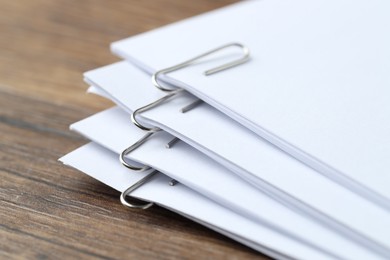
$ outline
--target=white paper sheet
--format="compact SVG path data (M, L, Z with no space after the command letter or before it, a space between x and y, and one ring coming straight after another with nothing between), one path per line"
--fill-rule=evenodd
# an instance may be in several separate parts
M209 106L205 104L185 114L179 113L179 109L189 103L191 99L188 95L173 99L153 110L143 113L143 119L179 137L239 175L256 184L261 190L288 205L298 212L309 215L318 221L325 223L340 232L359 240L363 236L371 239L377 243L389 247L390 235L387 231L390 227L390 213L333 182L259 138L251 132ZM164 95L158 90L150 86L149 80L144 74L128 64L122 62L92 71L85 74L87 81L106 91L106 95L129 111L147 104Z
M176 64L216 47L231 42L241 42L251 49L251 61L211 76L204 76L202 72L232 59L232 55L221 54L215 59L171 73L166 80L186 89L247 127L288 153L336 181L386 207L390 207L390 134L390 47L390 2L386 0L323 0L319 1L301 0L295 1L273 0L247 1L170 25L117 42L112 45L113 52L151 73Z
M282 235L267 227L253 222L209 200L197 193L180 184L178 184L172 187L168 185L169 179L163 175L161 173L133 192L131 195L144 200L155 202L160 205L180 214L227 236L254 249L276 258L281 259L295 258L296 259L331 259L333 257L312 249ZM117 159L118 155L111 152L94 143L90 143L66 155L60 159L63 163L84 172L94 178L119 191L123 191L127 188L136 183L138 179L142 178L144 174L135 174L130 172L119 163Z
M367 250L319 224L311 218L298 214L269 197L225 169L199 152L182 142L178 143L171 149L166 149L165 144L173 137L165 133L158 133L136 150L130 154L130 158L155 168L222 205L231 209L240 214L257 222L271 227L281 233L314 247L323 249L345 258L355 258L363 254L367 254ZM80 133L92 140L118 153L137 141L140 130L127 121L128 115L116 107L71 125L71 129Z

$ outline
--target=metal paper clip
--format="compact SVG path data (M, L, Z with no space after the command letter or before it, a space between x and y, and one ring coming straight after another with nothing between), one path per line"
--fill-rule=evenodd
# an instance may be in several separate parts
M149 181L157 174L160 173L156 170L154 170L143 178L131 186L121 193L120 198L121 203L125 206L131 208L143 209L147 209L154 205L154 203L152 202L146 202L141 204L137 204L130 202L125 198L130 197L130 193ZM170 186L174 186L178 183L176 180L172 179L169 183Z
M139 167L132 165L126 161L125 156L129 154L132 151L136 149L144 143L154 134L157 132L148 132L140 139L135 143L121 152L119 159L120 159L121 164L130 169L134 171L137 171L142 172L147 170L151 168L145 164L143 167Z
M182 92L183 92L183 89L178 89L174 91L153 102L135 110L131 115L131 119L133 123L134 124L141 129L145 131L154 132L160 131L161 129L157 127L151 128L147 127L143 125L137 121L136 116L140 113L147 111L153 108L158 106L164 102L177 95Z
M131 164L126 160L125 156L126 156L139 147L143 144L152 136L158 132L147 132L144 136L135 143L130 146L122 151L120 154L119 158L122 165L134 171L142 172L150 169L151 167L147 165L142 166L142 167L135 166ZM169 142L165 145L166 148L170 148L174 145L173 144L180 140L181 139L175 138Z
M238 59L232 61L208 70L204 72L204 75L208 76L216 73L236 66L246 62L249 60L250 54L249 48L240 43L229 43L208 51L204 53L176 65L160 70L156 72L152 75L152 81L154 86L164 91L170 92L176 89L172 89L164 88L158 81L158 76L161 74L165 74L176 71L194 64L198 61L210 55L231 47L239 47L242 51L242 56Z
M135 204L130 202L126 200L126 197L129 196L130 193L138 188L148 181L158 173L158 171L154 170L154 171L147 175L143 178L131 186L121 193L120 198L121 203L125 206L130 208L147 209L154 205L154 204L155 203L151 202L140 204Z

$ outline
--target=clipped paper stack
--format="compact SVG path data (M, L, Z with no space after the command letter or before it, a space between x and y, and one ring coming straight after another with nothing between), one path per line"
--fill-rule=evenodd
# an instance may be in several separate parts
M92 142L63 157L62 161L123 192L121 200L124 205L146 208L155 203L181 214L266 254L278 258L319 259L390 259L390 3L384 0L297 1L264 0L243 2L113 43L111 51L125 60L87 72L83 75L90 86L88 91L112 100L117 106L73 124L70 128L89 138ZM138 198L146 202L134 206L126 201L126 195ZM206 71L226 64L228 68L205 75ZM204 53L208 54L191 61Z

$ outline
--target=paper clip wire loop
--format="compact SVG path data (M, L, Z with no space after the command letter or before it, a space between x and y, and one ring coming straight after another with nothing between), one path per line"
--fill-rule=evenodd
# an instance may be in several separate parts
M236 43L229 43L208 51L195 57L183 62L173 66L160 70L156 72L152 75L152 81L153 85L161 90L168 92L174 91L176 89L172 89L164 88L158 81L158 76L161 74L166 74L184 68L193 64L197 61L205 57L231 47L239 47L242 51L242 57L214 68L208 70L203 73L207 76L231 68L246 62L249 60L250 54L249 48L244 45L240 43L234 42Z
M150 128L145 126L138 122L136 118L137 114L144 112L160 105L160 104L173 97L184 91L183 89L177 89L159 99L134 111L131 115L131 120L136 126L145 131L153 132L157 132L161 130L160 128L156 127Z
M148 140L151 136L155 134L157 132L148 132L140 139L135 143L121 152L119 159L123 166L124 166L134 171L137 171L142 172L147 170L151 168L150 166L144 165L143 167L139 167L132 165L126 161L125 156L136 149Z
M147 209L154 205L154 203L152 202L150 202L142 204L135 204L130 202L126 200L126 197L129 196L130 193L138 188L147 182L159 172L155 170L154 171L147 175L136 183L131 186L121 193L120 198L121 203L125 206L130 208Z

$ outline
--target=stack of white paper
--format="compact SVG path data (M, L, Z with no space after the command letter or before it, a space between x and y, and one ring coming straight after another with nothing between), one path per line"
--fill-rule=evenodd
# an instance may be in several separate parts
M90 87L88 91L112 100L117 106L73 124L71 129L94 141L63 157L61 161L82 171L120 191L125 190L155 170L161 172L130 194L147 202L154 202L207 226L253 248L276 258L324 259L385 259L390 257L390 160L386 160L390 153L390 47L390 4L385 0L295 1L264 0L243 2L132 37L112 44L112 51L126 60L87 72L83 76ZM250 51L249 61L208 76L203 72L241 57L240 44L227 48L174 71L157 71L176 65L215 48L233 42L245 45ZM184 113L180 111L199 98L205 102ZM118 159L121 155L123 163L145 170L139 174L124 167ZM153 86L151 76L157 72L157 81L166 92ZM173 186L168 185L167 175L180 183ZM145 108L160 98L165 100ZM136 148L126 149L139 142Z

